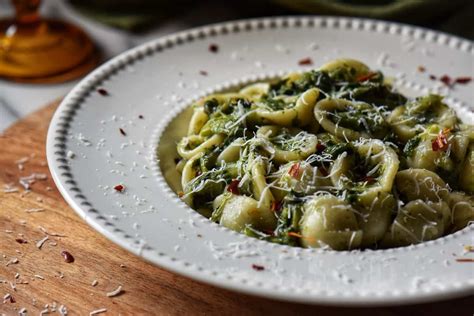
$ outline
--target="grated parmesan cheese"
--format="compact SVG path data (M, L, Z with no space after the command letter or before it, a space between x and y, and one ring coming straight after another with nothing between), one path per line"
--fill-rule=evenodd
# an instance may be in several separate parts
M120 295L122 292L122 287L121 285L119 286L114 290L110 292L107 292L106 295L108 297L114 297Z

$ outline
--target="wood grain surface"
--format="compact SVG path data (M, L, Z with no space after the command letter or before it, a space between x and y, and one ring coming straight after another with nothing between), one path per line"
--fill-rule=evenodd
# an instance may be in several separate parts
M473 315L474 309L472 297L431 304L368 309L364 308L345 308L294 304L264 299L231 292L197 282L156 267L129 253L117 246L95 231L79 218L63 199L53 183L47 167L45 153L45 140L50 119L58 103L56 102L20 121L8 129L0 138L0 315L17 315L24 307L29 315L38 315L43 311L57 316L61 306L65 306L69 315L87 315L94 310L106 309L105 315L193 315L197 314L240 315L273 315L300 314L323 315L402 315ZM28 193L19 183L19 179L36 173L36 180ZM73 263L65 262L61 251L67 251L75 258ZM116 289L120 284L123 290L118 296L108 297L107 293ZM37 243L47 236L48 238L39 250ZM41 180L41 174L47 175L47 179Z

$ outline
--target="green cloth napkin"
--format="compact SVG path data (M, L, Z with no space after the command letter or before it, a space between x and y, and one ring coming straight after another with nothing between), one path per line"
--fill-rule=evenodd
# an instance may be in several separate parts
M141 31L171 19L179 20L183 13L199 12L199 23L212 23L221 21L225 19L235 19L261 16L286 15L298 13L305 14L355 16L396 21L425 26L472 39L474 38L474 0L245 0L224 2L217 0L198 1L188 0L175 0L171 1L157 0L68 0L78 11L92 19L111 26L133 32ZM225 8L234 15L217 16L211 12L205 17L207 11L201 8Z
M474 38L474 0L272 0L276 3L296 11L309 14L354 16L396 21L419 25L437 29L471 39Z

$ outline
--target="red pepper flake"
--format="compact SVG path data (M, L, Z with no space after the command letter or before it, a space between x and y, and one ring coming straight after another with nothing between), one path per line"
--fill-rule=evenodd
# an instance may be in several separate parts
M262 230L262 232L264 232L266 234L270 236L274 236L274 234L275 232L271 230Z
M98 88L97 91L100 95L105 96L109 96L109 93L106 89L102 88Z
M319 169L322 175L325 176L325 177L329 175L328 170L324 167L320 167Z
M439 80L447 86L451 86L452 82L452 81L451 77L447 75L443 75Z
M307 57L308 58L304 58L298 61L298 65L302 66L306 66L313 65L313 62L311 58Z
M271 205L271 209L273 212L277 212L281 209L282 203L283 202L279 201L273 200L275 201L272 201Z
M8 294L7 295L5 298L4 304L6 301L7 300L11 303L16 303L16 301L12 295Z
M371 184L375 182L375 178L371 176L367 176L367 175L363 177L362 180L363 181L369 183L367 184Z
M372 72L370 73L369 73L365 75L360 76L356 78L356 82L363 82L371 79L377 75L377 73L376 72Z
M437 77L433 75L429 75L429 78L432 80L437 80Z
M292 237L303 238L303 237L302 235L295 232L288 232L287 235Z
M139 120L140 119L144 119L144 116L142 115L138 115Z
M300 164L298 163L292 165L288 172L288 174L294 178L298 178L299 177L300 169Z
M442 150L443 151L447 149L448 147L447 134L449 133L450 129L443 129L432 142L432 150L434 151L438 151Z
M121 128L119 128L120 133L124 136L126 136L127 135L125 131Z
M256 271L261 271L265 270L265 267L261 265L253 264L252 265L252 269L254 269Z
M454 82L458 84L466 84L472 81L472 78L470 77L459 77L455 79Z
M67 263L71 263L75 261L74 256L73 258L72 254L67 251L62 251L61 254L63 257L65 262Z
M425 67L420 65L421 66L417 66L419 67L417 68L419 72L423 72L422 73L426 71L426 68Z
M200 69L199 74L203 76L207 76L208 74L208 72L203 70L201 70Z
M325 150L326 148L327 147L323 144L318 142L316 146L316 150L317 152L321 152Z
M200 234L197 234L198 239L199 238L200 238L204 237Z
M466 262L469 262L474 263L474 259L470 258L456 258L458 259L454 259L458 262L464 262L462 263Z
M213 53L217 53L219 50L219 46L216 44L210 44L208 50L209 48L209 51Z
M114 189L119 192L123 192L125 189L124 185L120 184L115 186L114 185Z
M27 241L21 238L17 238L14 240L18 243L23 244L29 243Z
M227 191L232 192L230 193L238 195L240 194L238 186L240 182L239 180L233 179L227 188Z

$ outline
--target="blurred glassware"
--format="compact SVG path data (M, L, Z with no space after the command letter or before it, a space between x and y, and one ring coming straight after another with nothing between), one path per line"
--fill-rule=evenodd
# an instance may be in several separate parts
M63 21L41 18L38 11L41 0L11 0L17 15L12 19L0 20L0 78L15 81L37 83L51 83L62 82L83 76L95 67L99 61L99 53L91 39L79 28Z

